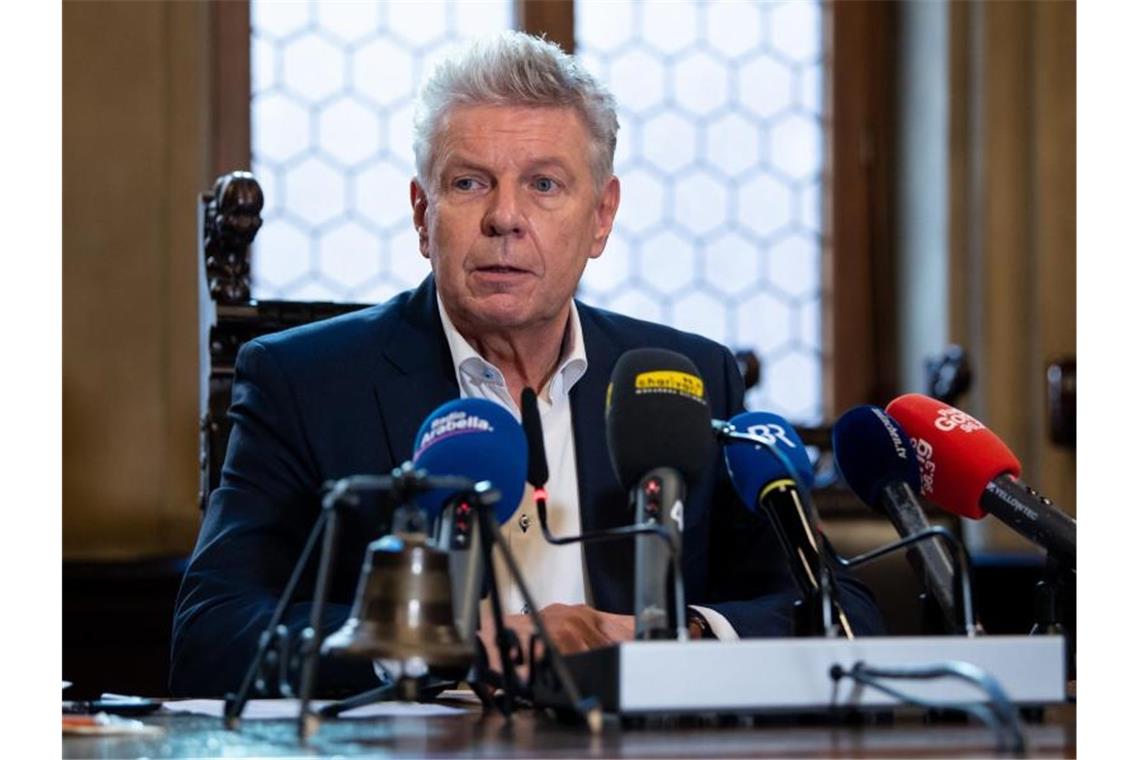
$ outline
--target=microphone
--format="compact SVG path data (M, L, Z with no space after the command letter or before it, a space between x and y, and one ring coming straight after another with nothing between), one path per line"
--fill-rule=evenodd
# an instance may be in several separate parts
M522 428L508 410L486 399L456 399L439 407L426 418L416 435L413 465L433 473L464 476L476 481L489 480L502 496L495 506L495 518L500 525L509 520L521 501L527 464L527 444ZM474 508L462 493L435 488L420 495L417 500L430 525L434 524L436 545L449 552L449 570L452 586L452 602L457 628L466 640L472 640L477 629L485 572L482 542L491 538L481 536Z
M931 527L915 494L920 487L918 459L905 431L879 407L865 405L850 409L834 423L832 436L833 448L836 464L850 488L864 503L887 516L901 537L906 538L930 531ZM956 599L956 565L943 544L926 539L907 552L907 558L940 609L949 630L960 630L962 626ZM967 612L965 622L967 632L974 624Z
M1075 570L1076 554L1076 522L1050 501L1020 481L1021 465L1016 457L997 436L974 417L942 402L920 394L906 394L888 404L887 411L910 436L919 460L921 493L943 509L975 521L990 513L1024 537L1046 549L1052 556Z
M441 405L425 419L415 437L414 465L433 473L464 476L474 480L489 480L502 496L494 509L499 524L506 522L516 510L524 492L527 461L527 442L522 429L511 413L501 406L485 399L468 398L454 400ZM419 496L418 502L430 522L436 520L454 493L443 489L433 489Z
M681 354L663 349L646 348L627 351L616 362L607 391L605 417L607 442L614 471L623 488L629 490L637 525L648 523L663 527L671 538L671 547L652 535L638 535L635 540L635 637L639 639L686 638L685 605L680 559L686 485L697 479L710 464L714 453L709 405L702 378L693 362ZM672 605L669 601L669 575L672 564Z
M833 635L836 624L846 638L855 638L849 621L834 595L833 571L820 551L821 539L815 515L805 496L813 481L812 467L804 445L792 425L778 415L765 412L746 412L731 418L727 427L722 424L714 427L720 437L728 443L724 450L730 478L742 502L753 511L761 509L775 530L803 600L797 621L798 633ZM801 495L798 484L802 484L805 492ZM744 432L750 440L742 440Z
M550 532L547 515L547 495L545 485L549 478L548 461L545 452L545 446L540 413L535 392L531 387L524 387L521 396L521 411L522 425L528 449L527 476L526 480L534 489L534 499L540 527L545 540L552 545L563 545L583 540L602 538L587 534L563 538L556 537Z
M537 396L533 388L527 387L522 390L521 401L521 409L522 427L528 451L526 480L535 490L535 499L539 499L539 491L542 491L542 497L545 501L546 494L543 489L549 477L549 472L542 429L541 417L537 402Z

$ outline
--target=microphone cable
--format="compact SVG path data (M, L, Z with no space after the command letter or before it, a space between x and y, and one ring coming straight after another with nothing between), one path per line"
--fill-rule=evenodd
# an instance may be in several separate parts
M828 674L837 683L847 677L858 684L872 688L909 705L932 710L958 709L971 715L986 725L996 734L999 752L1009 752L1018 757L1026 757L1026 742L1015 708L998 681L986 671L972 664L959 661L949 661L922 666L904 666L882 667L870 665L858 660L850 669L834 664ZM964 681L986 693L989 700L964 704L926 699L905 692L889 685L884 681L893 680L927 681L952 678Z

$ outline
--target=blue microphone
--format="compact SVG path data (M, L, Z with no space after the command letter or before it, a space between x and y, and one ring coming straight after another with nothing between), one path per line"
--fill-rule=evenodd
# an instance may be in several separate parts
M849 639L854 637L848 618L835 597L832 569L822 555L817 523L807 493L814 481L811 463L804 444L790 423L780 416L765 412L746 412L733 417L728 423L735 432L735 437L722 435L725 445L725 457L732 483L744 504L754 511L761 510L774 529L802 598L802 604L797 611L796 632L801 635L834 635L837 631ZM741 434L752 437L755 441L741 441Z
M766 412L744 412L733 417L728 423L738 432L757 437L767 444L734 443L725 447L726 462L732 482L740 498L749 509L756 511L763 491L770 484L785 479L797 480L805 488L811 488L814 482L812 466L804 445L791 424L778 415ZM770 447L775 447L780 453L775 453ZM789 473L788 464L793 468Z
M517 509L524 491L528 457L525 435L519 422L504 407L484 399L455 399L439 407L426 418L416 435L413 464L433 475L452 475L466 477L475 481L488 480L502 494L494 512L499 524L505 523ZM418 501L430 524L436 520L455 493L436 489L420 495Z
M917 455L908 435L898 423L879 407L865 405L850 409L839 418L833 427L832 442L837 467L852 491L865 503L888 517L901 537L906 538L931 529L916 494L920 489L920 468ZM938 605L949 630L959 631L961 626L955 594L955 564L943 543L923 539L907 554L908 560Z
M414 466L435 475L450 475L489 481L502 495L495 507L495 518L500 525L509 520L521 501L527 472L528 450L523 428L506 409L488 400L471 398L454 400L439 407L425 419L415 438ZM435 544L448 552L453 611L457 628L465 641L474 641L478 625L480 600L485 585L484 542L491 538L484 536L471 504L454 491L436 489L421 494L417 500L434 529Z
M879 407L864 405L847 410L834 424L832 435L833 451L840 471L850 488L868 505L878 510L885 490L897 484L904 484L916 492L920 487L919 462L909 437L899 424Z

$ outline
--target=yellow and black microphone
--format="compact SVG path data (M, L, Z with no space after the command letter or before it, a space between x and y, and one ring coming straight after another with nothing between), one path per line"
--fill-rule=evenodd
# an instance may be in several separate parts
M645 348L628 351L620 357L613 370L606 403L606 433L612 465L620 483L629 491L637 525L652 524L665 528L670 539L668 543L653 535L639 535L635 542L635 637L640 639L685 638L685 603L680 561L686 487L700 477L712 463L715 448L709 404L702 377L691 360L673 351Z

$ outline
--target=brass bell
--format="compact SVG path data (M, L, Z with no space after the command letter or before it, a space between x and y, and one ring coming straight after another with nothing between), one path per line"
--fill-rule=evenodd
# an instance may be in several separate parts
M382 537L368 545L352 613L345 624L325 640L321 648L323 654L412 662L417 660L440 673L465 673L474 660L474 645L461 636L455 624L448 554L432 546L424 533L398 533Z

